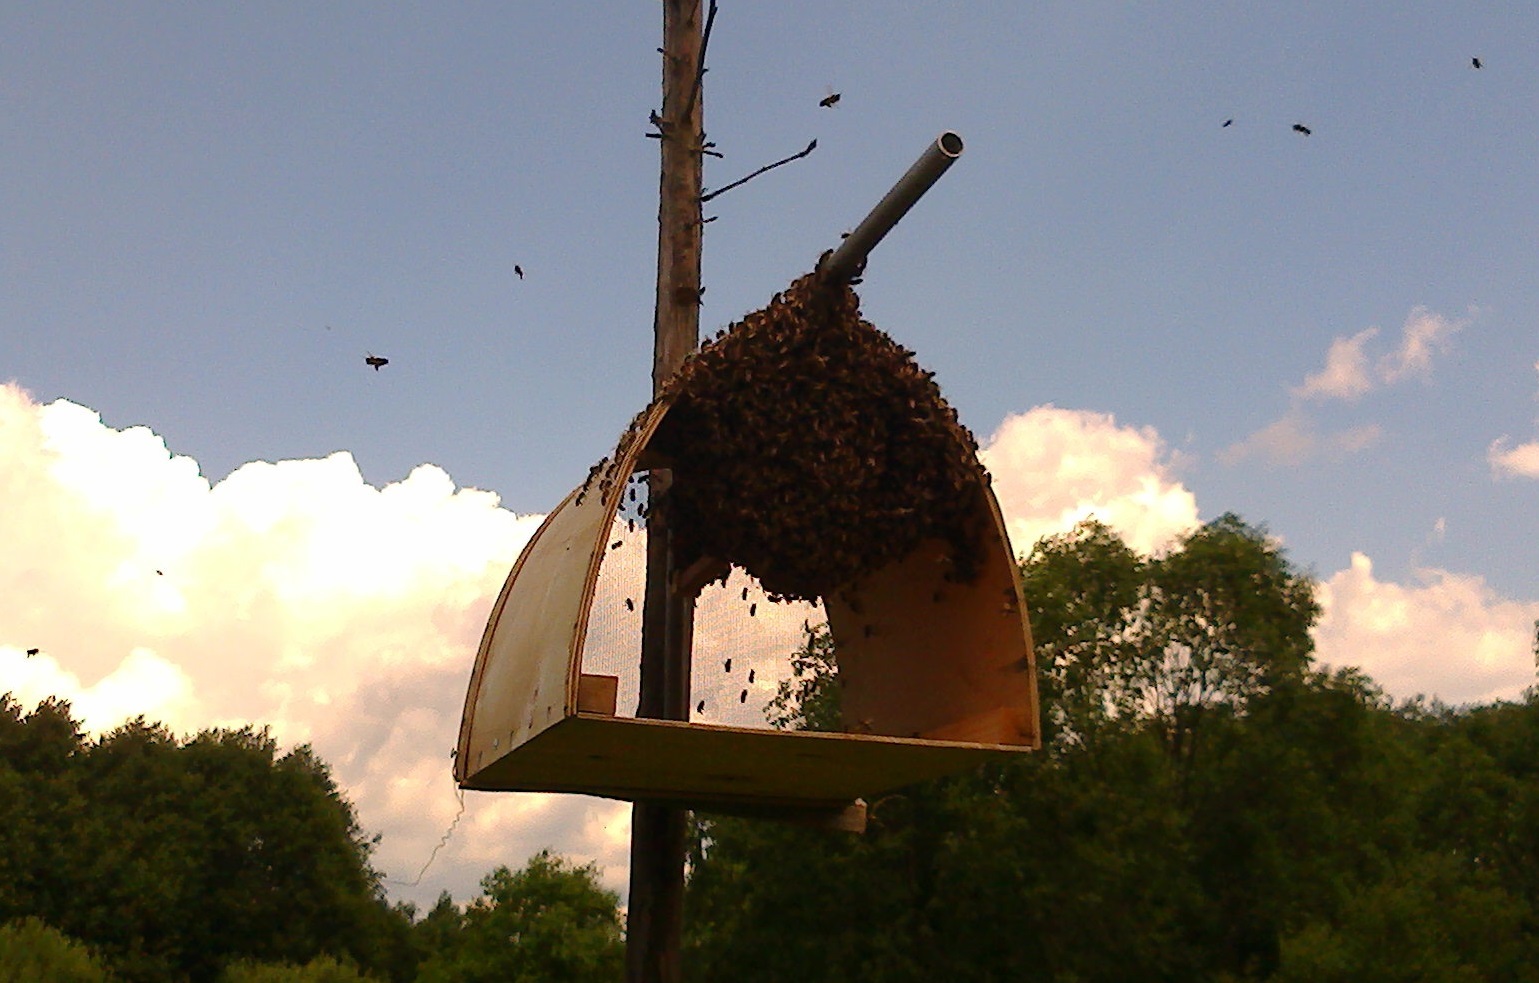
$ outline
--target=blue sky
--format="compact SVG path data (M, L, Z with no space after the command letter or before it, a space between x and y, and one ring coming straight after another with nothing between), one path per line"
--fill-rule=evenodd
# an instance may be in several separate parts
M1398 572L1439 516L1450 530L1434 559L1482 571L1505 589L1539 594L1532 558L1513 544L1534 539L1532 482L1492 482L1485 449L1496 437L1534 438L1536 160L1534 17L1521 7L1193 5L725 5L713 40L706 129L728 157L709 161L707 185L720 185L819 138L814 155L718 199L706 241L707 330L757 307L855 222L937 131L952 127L968 141L964 159L877 254L864 290L868 316L918 352L975 431L1041 402L1105 411L1158 431L1192 457L1185 475L1210 511L1234 510L1270 526L1322 572L1361 547ZM658 92L653 5L254 5L232 8L10 5L3 15L7 181L0 365L37 396L83 400L115 425L149 424L216 478L244 462L352 450L370 481L394 480L425 460L523 510L548 509L647 398L655 240L656 146L641 137ZM1416 305L1472 322L1428 378L1331 415L1327 423L1380 422L1384 438L1361 454L1286 468L1218 465L1213 455L1282 414L1289 388L1320 367L1331 339L1377 325L1393 333ZM392 358L389 372L360 372L366 350ZM833 111L816 105L830 85L844 96Z
M1143 435L1164 484L1189 490L1201 520L1232 510L1283 538L1293 559L1326 582L1371 557L1373 583L1430 605L1437 585L1474 584L1482 606L1526 627L1539 600L1539 451L1496 459L1539 442L1539 278L1535 278L1539 142L1539 10L1519 4L753 4L725 2L711 40L705 127L726 158L707 161L706 186L719 186L818 139L816 152L709 204L702 327L711 332L764 303L850 229L939 131L954 128L967 142L965 155L873 256L862 291L866 316L916 352L980 440L1046 403ZM0 229L0 372L38 408L62 399L97 411L107 432L145 426L216 484L246 463L315 460L348 451L368 486L397 484L425 463L522 515L550 510L649 398L658 148L643 136L659 95L657 4L576 4L0 5ZM363 364L365 352L391 359L377 374ZM1017 482L1054 482L1052 468Z

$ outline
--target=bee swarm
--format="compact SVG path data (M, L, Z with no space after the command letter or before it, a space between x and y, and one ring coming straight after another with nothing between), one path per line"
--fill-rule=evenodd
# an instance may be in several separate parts
M824 285L810 273L692 354L664 391L676 400L655 438L656 448L671 459L675 483L668 497L682 557L714 556L747 569L773 599L818 600L911 553L923 538L938 537L951 545L953 577L971 580L978 532L972 525L974 487L981 472L976 441L941 395L932 373L917 366L910 352L861 317L858 297L848 285Z

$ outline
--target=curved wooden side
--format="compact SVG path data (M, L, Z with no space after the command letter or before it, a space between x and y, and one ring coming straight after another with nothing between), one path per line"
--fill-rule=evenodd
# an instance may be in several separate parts
M622 440L613 463L606 460L594 476L570 494L548 516L522 551L491 611L473 669L462 716L454 773L457 783L473 787L475 776L542 732L577 712L582 650L597 579L615 517L635 462L671 403L659 401Z
M837 656L845 731L852 733L1030 747L1041 746L1034 655L1018 570L998 504L982 473L973 494L980 553L977 575L970 584L954 581L945 542L928 539L909 555L825 600Z

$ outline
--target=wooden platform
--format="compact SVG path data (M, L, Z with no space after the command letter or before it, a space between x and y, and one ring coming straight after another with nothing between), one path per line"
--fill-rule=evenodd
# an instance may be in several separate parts
M550 726L522 746L475 771L461 784L471 790L573 792L629 800L641 798L675 801L701 808L738 805L841 808L857 798L871 798L904 786L1026 751L1026 747L836 733L790 732L579 713Z

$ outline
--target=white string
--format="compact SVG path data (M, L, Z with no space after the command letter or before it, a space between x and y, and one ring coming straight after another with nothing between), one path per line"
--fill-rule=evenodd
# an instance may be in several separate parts
M419 886L423 877L443 847L447 844L464 812L464 788L457 788L458 809L454 817L414 879L410 881L401 881L387 878L385 882L397 886L414 887Z

